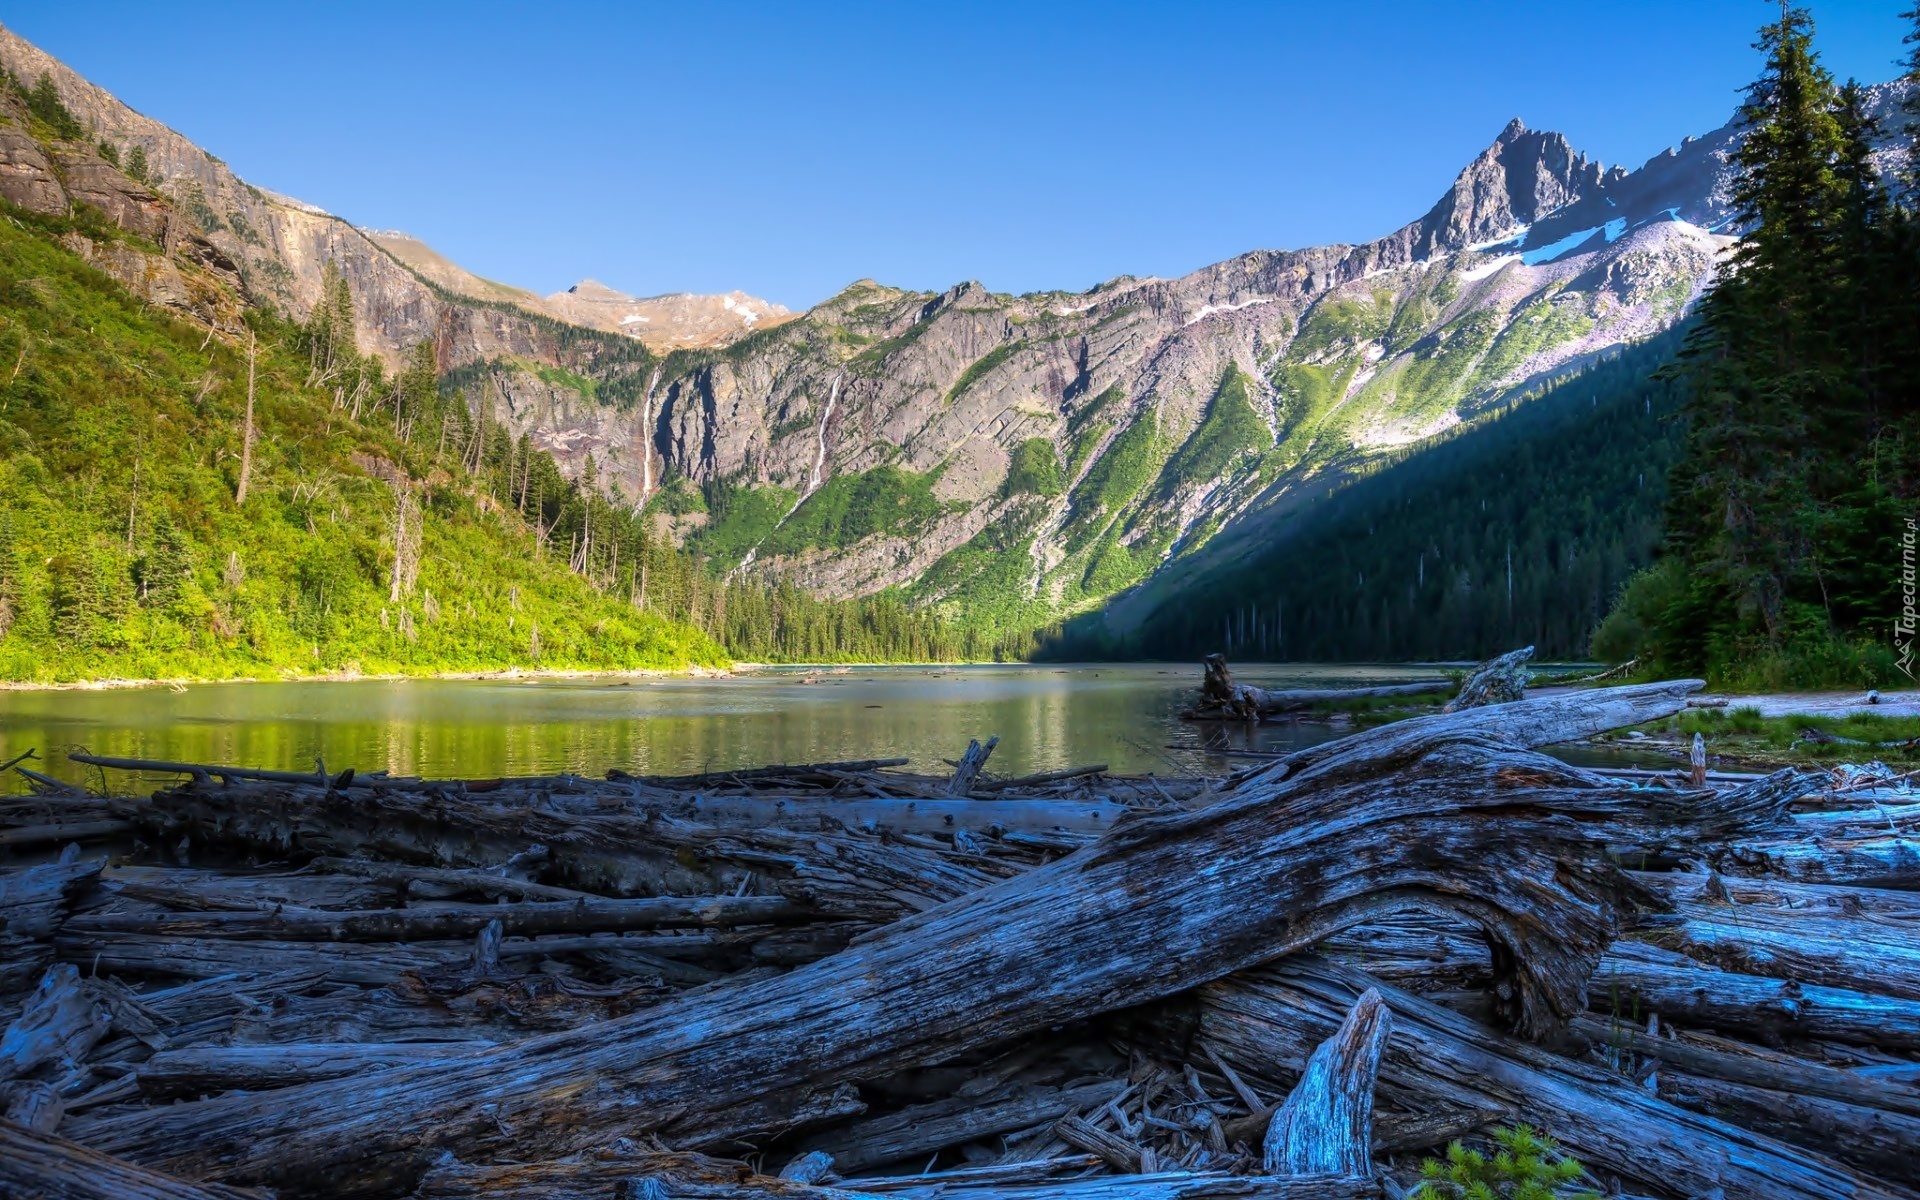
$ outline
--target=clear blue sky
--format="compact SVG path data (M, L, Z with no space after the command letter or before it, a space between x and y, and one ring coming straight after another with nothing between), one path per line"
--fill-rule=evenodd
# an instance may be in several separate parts
M1562 132L1593 157L1634 166L1682 137L1723 124L1754 69L1753 30L1777 8L1763 0L1438 0L1233 3L565 3L184 3L0 0L0 20L138 108L194 138L255 183L311 201L367 227L407 229L476 273L547 293L586 276L637 294L740 289L800 308L861 277L932 290L972 277L1002 291L1086 287L1119 273L1172 276L1250 249L1369 239L1419 215L1511 116ZM1834 72L1876 82L1894 76L1905 0L1816 0L1821 50Z

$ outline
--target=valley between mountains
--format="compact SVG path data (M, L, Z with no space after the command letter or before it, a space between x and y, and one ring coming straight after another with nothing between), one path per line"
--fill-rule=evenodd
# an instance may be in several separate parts
M120 248L95 263L152 303L204 321L231 321L229 294L303 320L321 297L329 266L347 281L358 348L398 370L425 344L442 390L551 456L564 472L706 561L716 577L780 582L829 600L884 594L995 636L1017 638L1079 617L1113 640L1310 517L1301 505L1539 396L1550 384L1675 328L1702 292L1728 244L1731 126L1689 138L1632 171L1588 160L1561 135L1510 122L1417 219L1367 244L1253 251L1175 279L1119 277L1087 291L1005 295L966 281L936 295L863 280L798 315L744 294L633 298L589 281L549 298L474 276L407 234L372 231L240 179L215 156L99 89L11 32L0 32L0 63L22 82L46 76L100 153L141 168L129 187L99 181L120 170L73 150L50 156L17 128L0 128L0 195L23 208L64 209L71 202L153 208L158 255ZM1610 593L1642 562L1620 562ZM1874 104L1891 112L1891 86L1874 90Z

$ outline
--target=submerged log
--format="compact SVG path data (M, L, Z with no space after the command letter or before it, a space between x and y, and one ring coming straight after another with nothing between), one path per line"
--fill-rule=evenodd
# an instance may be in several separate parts
M1356 701L1432 695L1452 691L1454 684L1447 679L1340 689L1312 689L1270 690L1236 682L1222 654L1209 654L1204 661L1204 672L1199 702L1181 715L1187 720L1257 720L1261 717Z
M1629 896L1643 896L1607 858L1620 842L1705 844L1774 824L1801 785L1791 776L1732 791L1671 794L1598 786L1596 777L1451 727L1423 738L1401 734L1356 742L1296 776L1194 811L1132 819L1083 852L886 927L834 957L760 983L726 989L724 1005L691 995L653 1010L455 1060L282 1089L270 1101L234 1095L100 1122L96 1145L191 1175L284 1184L292 1193L366 1194L406 1186L441 1150L543 1157L667 1124L685 1110L716 1110L803 1083L874 1076L1158 997L1307 946L1391 900L1453 908L1503 948L1496 973L1505 993L1504 1017L1534 1035L1585 1008L1585 983Z

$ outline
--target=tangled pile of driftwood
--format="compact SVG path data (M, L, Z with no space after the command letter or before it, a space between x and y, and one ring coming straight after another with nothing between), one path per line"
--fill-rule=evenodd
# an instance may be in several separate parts
M1535 748L1671 715L1692 687L1666 684L1580 692L1400 721L1211 781L1111 777L1098 770L995 780L978 747L949 778L853 762L672 779L625 776L455 782L198 767L149 798L108 798L36 776L39 794L0 801L0 844L26 865L0 868L0 1195L65 1197L412 1196L427 1198L751 1197L948 1199L1401 1196L1431 1149L1516 1121L1551 1132L1613 1194L1803 1200L1916 1196L1920 1168L1920 803L1870 778L1787 773L1703 788L1644 787L1566 765Z

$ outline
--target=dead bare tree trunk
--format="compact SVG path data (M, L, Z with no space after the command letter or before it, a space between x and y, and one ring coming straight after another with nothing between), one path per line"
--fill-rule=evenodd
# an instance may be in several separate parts
M250 329L248 347L248 382L243 434L243 445L241 465L236 494L236 504L244 505L249 490L254 432L255 386L255 335Z

